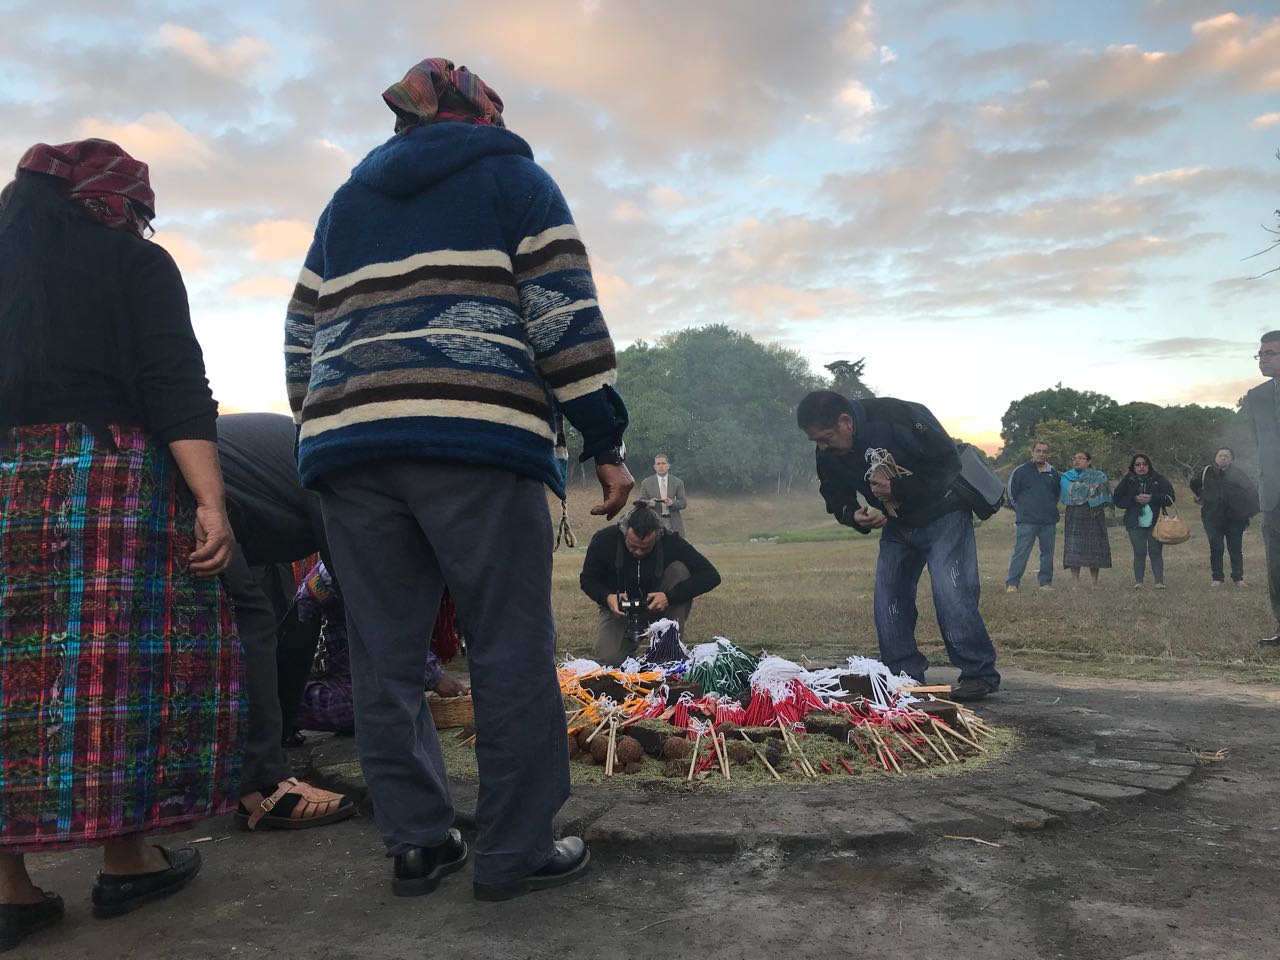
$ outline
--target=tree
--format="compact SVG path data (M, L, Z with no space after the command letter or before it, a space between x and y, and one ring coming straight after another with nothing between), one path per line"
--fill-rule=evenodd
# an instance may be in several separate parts
M1063 419L1052 419L1038 423L1034 438L1017 451L1015 459L1019 461L1029 459L1033 442L1044 441L1050 445L1052 462L1065 470L1071 467L1070 459L1077 452L1086 452L1091 455L1093 465L1114 478L1116 474L1117 464L1113 456L1111 442L1105 433L1099 429L1079 426Z
M1078 427L1105 431L1110 418L1114 418L1118 405L1110 396L1090 391L1078 391L1058 383L1054 388L1033 393L1011 403L1003 417L1001 434L1004 444L1000 459L1007 462L1016 458L1035 438L1037 429L1041 423L1051 420L1061 420Z
M1123 449L1130 455L1137 452L1147 453L1161 473L1187 481L1212 459L1216 450L1222 446L1231 446L1239 453L1248 451L1250 444L1244 415L1225 407L1207 407L1191 404L1162 408L1148 423L1137 444Z
M838 360L825 365L825 369L831 373L833 379L830 389L852 399L865 399L872 398L876 395L863 381L865 357L855 361Z

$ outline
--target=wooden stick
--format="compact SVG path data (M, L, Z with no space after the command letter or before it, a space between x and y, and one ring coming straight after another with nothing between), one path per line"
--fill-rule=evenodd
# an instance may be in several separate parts
M618 724L615 716L610 725L609 744L608 755L607 759L608 763L606 771L606 776L612 776L615 770L617 753L617 738Z
M613 714L615 708L610 708L606 713L604 717L592 733L587 739L586 743L590 743L600 731L606 725Z
M890 728L901 742L902 746L924 765L928 766L929 762L926 758L916 751L906 736L896 729Z
M930 737L922 730L913 717L908 716L907 720L915 732L922 737L930 748L941 760L945 764L949 764L951 761L946 754L939 750Z
M694 772L696 766L701 739L703 734L700 727L695 737L695 742L691 761L687 778L687 782L691 783L693 778Z
M869 727L878 745L884 750L885 754L894 768L898 773L902 772L901 768L894 753L887 743L887 737L882 738L880 732L873 727Z
M762 751L756 747L755 742L744 732L740 730L739 735L752 747L758 758L776 780L780 782L783 780L776 770L769 762Z
M779 716L778 724L791 753L799 758L802 768L811 778L816 779L817 775L794 734L787 729L783 720Z
M944 749L956 762L959 762L959 758L950 745L950 743L942 733L942 725L936 720L930 717L931 725Z
M985 749L974 741L964 736L951 727L944 724L939 724L942 730L958 740L971 746L981 753L985 753Z
M731 774L724 734L719 734L719 744L724 773L726 780L731 780Z

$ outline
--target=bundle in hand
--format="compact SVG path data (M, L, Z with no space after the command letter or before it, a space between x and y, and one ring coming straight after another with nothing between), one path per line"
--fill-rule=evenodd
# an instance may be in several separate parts
M865 475L868 483L877 477L891 482L894 478L913 475L911 471L898 465L891 454L885 448L869 448L865 454L869 467ZM891 497L877 497L882 504L887 515L896 518L897 514L898 502Z

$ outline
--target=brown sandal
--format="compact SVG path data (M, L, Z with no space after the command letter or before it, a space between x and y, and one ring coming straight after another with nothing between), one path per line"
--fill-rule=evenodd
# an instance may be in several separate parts
M256 808L249 812L249 806L242 800L236 816L237 822L247 829L282 829L299 830L322 826L348 819L356 812L356 807L350 798L314 787L293 777L281 782L275 792L264 798ZM291 803L281 803L287 796L297 798ZM286 809L274 813L278 806Z

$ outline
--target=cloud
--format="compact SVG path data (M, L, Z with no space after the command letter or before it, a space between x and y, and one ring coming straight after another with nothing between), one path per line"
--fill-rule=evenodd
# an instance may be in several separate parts
M1160 360L1168 359L1179 360L1203 358L1233 357L1238 358L1246 356L1251 342L1208 337L1175 337L1141 341L1132 345L1131 350L1136 354Z
M1280 112L1271 112L1256 117L1250 124L1251 129L1263 129L1280 126Z
M228 45L219 47L191 28L172 23L164 23L156 31L155 42L158 47L172 50L185 59L208 72L229 77L240 77L272 54L272 46L261 38L250 36L240 36Z
M183 232L164 231L156 236L155 241L172 256L185 278L205 270L209 265L209 261L200 248Z
M285 261L301 263L309 249L315 233L314 223L297 220L263 220L248 228L252 244L250 254L256 261Z
M1173 405L1196 404L1203 406L1220 406L1234 409L1241 398L1262 380L1260 374L1249 377L1219 381L1199 382L1192 384L1173 394L1164 397L1156 398L1156 402Z
M114 141L136 158L153 166L166 164L180 167L202 169L207 166L211 156L211 150L207 142L165 114L147 114L132 122L115 122L89 116L82 120L77 131L80 137L95 137Z
M264 275L246 278L233 284L227 288L228 294L237 298L267 300L279 305L287 302L296 285L296 280L284 277Z

